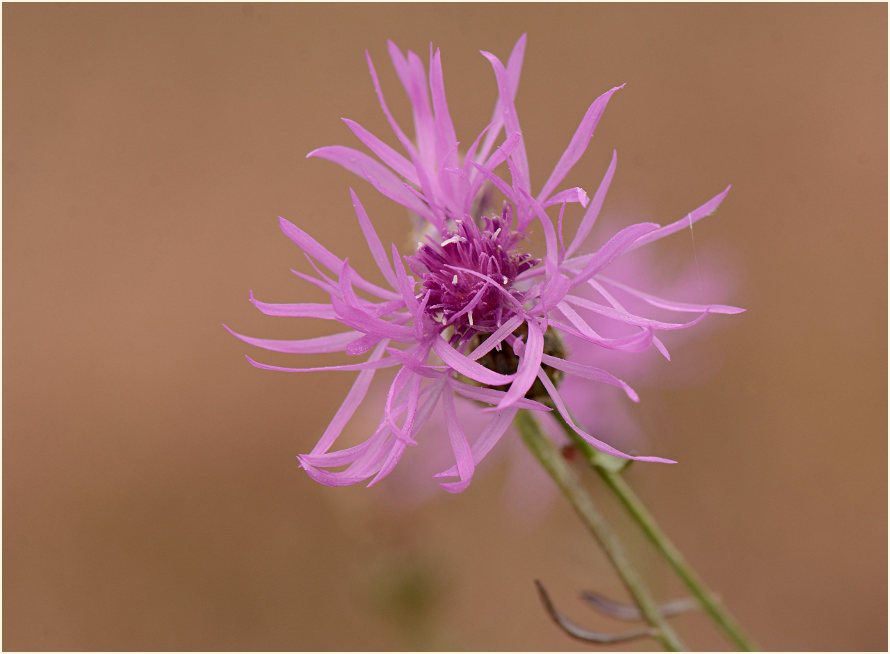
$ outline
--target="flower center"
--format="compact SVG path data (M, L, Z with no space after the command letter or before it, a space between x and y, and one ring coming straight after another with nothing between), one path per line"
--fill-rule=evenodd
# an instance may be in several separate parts
M479 333L492 333L517 312L521 311L526 294L515 286L516 276L538 263L531 255L517 250L516 245L523 236L511 229L512 218L508 207L503 213L500 217L482 217L482 227L470 218L456 221L454 230L444 235L444 240L437 242L428 237L426 243L422 243L414 255L406 258L410 267L421 279L421 302L428 317L442 329L452 326L457 341L464 341Z

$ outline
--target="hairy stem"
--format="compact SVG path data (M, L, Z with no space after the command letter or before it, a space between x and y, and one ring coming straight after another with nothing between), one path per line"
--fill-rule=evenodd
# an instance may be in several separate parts
M647 587L626 554L617 537L597 509L572 470L563 459L559 450L542 431L534 417L525 409L517 413L514 422L528 448L556 483L586 527L597 540L616 570L647 623L654 628L654 635L668 651L686 651L685 647L661 614Z

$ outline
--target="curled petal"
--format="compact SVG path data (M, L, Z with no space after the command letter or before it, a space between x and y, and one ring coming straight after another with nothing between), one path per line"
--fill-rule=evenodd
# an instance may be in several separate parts
M342 264L342 260L327 249L303 230L292 223L283 217L279 217L279 222L282 232L296 244L308 255L317 260L329 270L334 273L338 272Z
M271 351L287 353L320 353L345 351L348 345L360 339L362 334L353 331L320 337L296 340L260 339L247 336L234 331L224 324L223 326L229 333L246 343Z
M390 474L402 457L408 445L407 443L401 440L395 440L380 469L371 481L367 484L368 488L373 486Z
M653 343L653 330L642 329L632 335L615 338L607 338L599 335L588 326L583 331L550 317L549 324L559 330L588 342L611 350L627 352L641 352L645 350ZM558 306L562 312L564 308L564 303Z
M333 308L330 304L316 303L292 303L276 304L263 302L256 299L250 290L250 302L265 315L287 317L306 317L326 319L332 320L336 319Z
M286 372L299 372L336 371L346 371L367 370L384 368L396 366L400 363L397 359L389 358L378 360L370 360L362 363L332 366L297 368L282 367L259 363L245 354L245 357L250 364L258 368L262 369Z
M574 252L580 247L591 231L596 221L603 204L616 169L617 161L617 151L613 150L613 154L611 162L607 171L599 185L592 201L589 205L580 223L575 236L565 253L565 257L571 257Z
M483 51L480 53L488 59L493 68L497 82L499 94L500 109L503 113L503 119L507 135L521 134L520 128L508 77L507 72L499 59L489 52ZM515 181L520 189L530 191L530 182L528 162L524 144L520 139L512 155L511 159L516 169Z
M581 158L587 147L612 95L618 90L624 87L623 84L611 89L599 97L591 104L567 147L538 196L539 201L545 202L549 195L565 177L577 161Z
M565 295L566 301L599 314L627 324L661 330L674 330L687 328L696 325L708 315L708 311L703 312L693 320L685 323L674 323L661 321L640 317L624 311L605 306L582 297L571 295Z
M519 143L521 138L520 134L512 134L502 143L489 159L482 163L471 161L469 163L473 171L482 173L482 176L475 175L467 198L471 200L478 194L486 178L508 198L512 197L512 191L506 183L494 174L494 169L506 160Z
M469 484L475 469L475 461L463 430L456 415L453 399L450 393L444 393L443 398L443 409L450 441L455 458L457 471L460 481L456 482L444 482L440 484L442 488L449 492L455 493L462 492Z
M579 187L575 187L559 192L543 202L543 206L546 207L568 202L579 203L582 207L586 207L589 202L589 197L583 188Z
M449 111L445 92L440 52L438 48L431 60L429 80L433 109L437 150L441 157L446 157L443 162L443 166L457 167L457 139Z
M736 314L745 312L745 309L728 305L714 304L701 304L681 302L670 300L642 292L627 285L603 276L598 276L599 280L619 289L656 307L681 312L705 312L717 314Z
M572 286L576 286L586 281L601 270L608 266L614 259L633 248L640 238L658 229L658 225L654 223L641 223L632 225L621 230L617 233L592 256L581 272L574 276L572 280Z
M723 191L712 198L704 204L689 213L681 219L642 236L636 241L630 249L632 250L681 230L687 227L691 228L692 224L714 212L721 203L731 188L731 184Z
M326 452L342 432L345 426L352 417L366 395L376 371L372 369L360 372L343 402L316 445L312 450L313 454ZM389 342L387 339L379 343L369 357L368 361L376 361L382 357Z
M545 354L541 357L543 363L568 374L574 375L595 381L609 384L621 388L633 402L639 402L639 396L627 383L604 370L590 366L580 364L564 359Z
M474 443L471 449L471 453L474 465L478 465L500 439L509 427L518 409L514 407L497 413L494 418L488 423ZM444 471L436 474L435 478L451 477L459 474L458 466L455 465Z
M449 345L441 338L435 338L432 350L442 359L444 363L457 372L473 380L486 385L499 386L509 384L514 380L516 374L504 375L493 371L472 360Z
M509 97L511 101L515 99L524 58L527 35L523 34L518 39L508 59L507 68L507 80L510 93ZM502 99L498 97L491 122L491 128L488 133L479 154L477 161L484 160L489 152L503 125L503 118Z
M379 104L398 139L407 152L417 174L419 183L425 197L431 199L435 197L429 176L422 161L421 156L416 147L401 129L389 110L384 98L377 74L369 53L366 51L366 59ZM416 212L431 221L441 233L445 227L445 218L438 212L424 207L422 211Z
M353 203L354 208L367 243L380 271L389 284L394 288L398 288L398 283L381 242L364 208L354 190L350 188L350 193Z
M469 399L488 404L493 405L499 404L506 393L500 390L489 388L469 385L452 378L449 380L449 384L454 392ZM512 405L512 408L533 410L544 412L548 412L553 410L538 401L527 398L521 398Z
M521 317L517 316L513 316L469 354L468 358L472 360L477 360L499 345L506 337L514 332L523 321Z
M498 409L502 410L510 406L525 395L533 384L540 368L544 345L544 333L535 321L530 320L526 323L528 332L528 339L522 351L516 373L516 377L505 396L498 405Z
M283 232L309 256L317 260L326 268L333 273L338 274L343 266L343 260L335 255L304 231L286 219L279 217L280 226ZM359 275L355 275L355 284L361 288L382 298L390 298L399 297L392 291L381 288L363 279ZM305 279L306 276L296 271L291 271ZM309 279L314 283L318 281Z
M554 403L558 412L570 427L596 449L616 457L631 460L674 464L676 461L659 457L645 456L635 456L627 454L594 437L578 427L566 407L564 402L547 374L542 369L538 376Z
M344 122L361 142L373 152L378 158L395 172L414 185L419 186L416 172L410 161L359 124L349 119L343 118Z
M326 146L310 152L306 157L320 157L336 163L369 182L382 194L396 202L418 213L427 213L427 208L408 189L403 181L399 180L390 170L366 154L344 146Z

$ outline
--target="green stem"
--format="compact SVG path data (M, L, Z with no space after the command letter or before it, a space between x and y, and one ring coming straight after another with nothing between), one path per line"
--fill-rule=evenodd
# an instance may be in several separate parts
M615 494L633 519L682 580L699 602L702 608L731 641L742 651L756 651L756 647L715 596L698 576L676 547L661 529L638 497L610 462L616 460L596 450L569 426L555 410L552 415L558 420L573 443L585 456L590 464Z
M630 561L616 536L597 509L572 470L567 464L556 446L545 436L537 422L528 411L520 410L517 414L514 422L528 448L556 483L586 527L601 545L648 624L654 628L654 635L668 651L686 651L686 648L665 620L639 574Z

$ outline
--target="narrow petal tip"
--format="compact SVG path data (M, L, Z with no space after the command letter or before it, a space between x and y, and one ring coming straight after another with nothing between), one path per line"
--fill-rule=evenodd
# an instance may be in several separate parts
M467 479L468 480L453 482L445 482L438 484L446 491L455 494L463 492L468 486L471 480Z
M675 460L665 458L657 457L635 457L634 460L646 462L662 463L667 464L676 464L679 463Z

